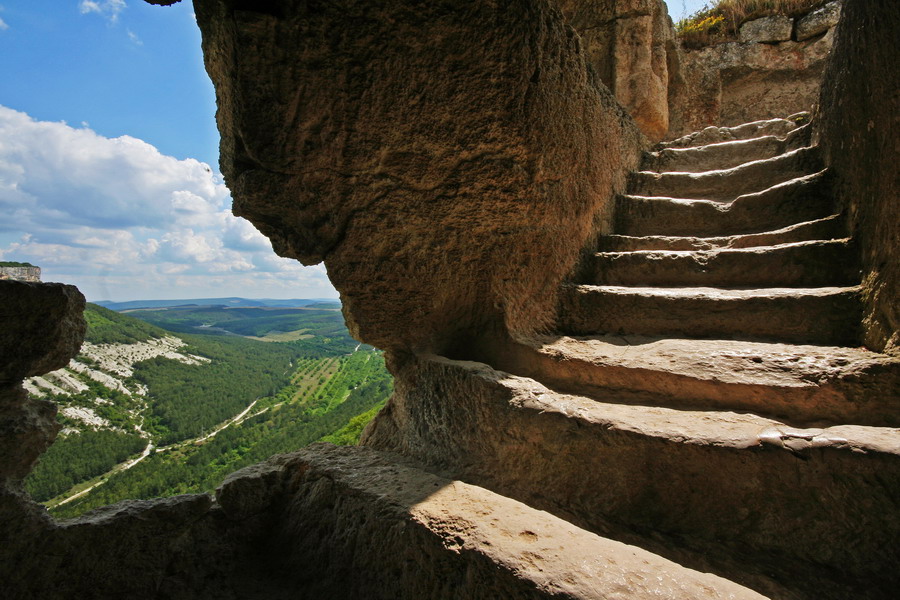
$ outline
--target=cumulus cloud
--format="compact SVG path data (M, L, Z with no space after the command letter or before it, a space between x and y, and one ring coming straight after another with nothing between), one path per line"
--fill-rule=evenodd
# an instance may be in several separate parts
M275 256L269 241L248 222L230 214L230 195L220 176L204 163L193 159L180 160L160 153L154 146L133 137L105 138L86 127L74 128L64 123L36 121L24 113L0 106L0 215L0 239L15 240L0 246L0 259L29 261L42 266L49 279L77 283L91 299L241 295L253 297L332 297L336 295L323 268L306 268L293 261Z
M82 0L79 4L79 9L82 14L96 13L106 17L111 22L116 22L121 11L126 8L125 0Z

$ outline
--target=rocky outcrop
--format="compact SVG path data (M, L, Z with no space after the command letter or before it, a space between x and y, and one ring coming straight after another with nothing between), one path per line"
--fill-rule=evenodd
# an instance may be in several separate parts
M670 78L678 74L670 74L670 63L675 57L676 45L674 33L666 6L662 0L560 0L559 5L570 24L579 32L590 64L649 139L655 142L664 138L669 130L669 111L668 102Z
M839 19L841 2L837 0L807 14L794 18L779 15L757 19L744 23L739 29L739 39L699 48L682 48L677 54L677 85L672 85L669 92L670 136L676 136L714 124L732 126L751 121L775 118L812 109L818 101L819 89L827 58L833 45L835 26Z
M842 0L834 0L796 20L795 29L795 34L797 41L803 41L812 37L825 33L830 29L836 26L840 20L841 6Z
M38 559L28 551L48 525L46 513L32 502L25 492L22 483L41 453L53 442L59 428L55 418L57 408L53 403L29 397L20 385L23 377L42 374L64 365L77 353L85 332L85 323L83 318L84 298L75 287L59 284L44 284L4 280L0 282L0 356L0 540L0 561L12 567Z
M775 43L791 40L793 28L793 20L786 16L780 15L774 15L753 20L743 24L740 28L739 33L739 42Z
M40 282L41 278L41 271L40 267L31 267L5 266L0 263L0 281L5 280L13 280L31 282Z
M886 0L869 1L853 0L845 2L834 53L822 86L819 111L821 124L819 140L826 161L836 175L838 195L848 215L852 229L860 241L864 272L865 340L869 347L900 355L900 201L900 181L897 174L897 158L900 153L900 94L900 77L896 65L900 57L895 37L900 27L900 4Z
M779 43L741 42L729 42L695 50L685 49L681 56L684 87L670 96L671 134L681 134L713 124L733 126L750 121L780 117L796 112L811 110L817 101L822 74L831 48L834 35L830 30L826 35L800 42L787 40Z
M10 281L0 281L0 317L5 325L0 328L0 353L4 358L0 368L0 385L16 385L25 377L43 374L66 365L79 350L84 336L86 326L82 315L85 302L84 298L74 286L50 283L45 284Z

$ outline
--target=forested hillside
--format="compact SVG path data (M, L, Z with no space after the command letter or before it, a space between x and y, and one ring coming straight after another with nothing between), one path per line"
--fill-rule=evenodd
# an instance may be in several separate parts
M25 383L29 392L54 399L60 406L61 433L26 482L30 493L59 516L71 516L114 501L213 489L230 471L324 438L335 443L356 443L362 429L390 394L392 383L379 352L352 339L334 309L226 309L222 307L191 307L152 320L199 332L210 329L209 314L216 318L209 334L175 333L139 319L89 304L85 314L88 325L87 343L69 367ZM223 330L228 322L233 329L289 339L261 341ZM186 314L208 315L197 327L186 325ZM172 309L136 313L168 313ZM285 326L301 326L302 333Z

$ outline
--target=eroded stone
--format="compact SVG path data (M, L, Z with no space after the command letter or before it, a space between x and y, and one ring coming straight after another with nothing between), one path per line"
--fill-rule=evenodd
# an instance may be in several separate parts
M793 20L789 17L781 15L776 15L765 17L746 22L740 28L740 42L752 42L765 43L778 42L790 40L793 28Z

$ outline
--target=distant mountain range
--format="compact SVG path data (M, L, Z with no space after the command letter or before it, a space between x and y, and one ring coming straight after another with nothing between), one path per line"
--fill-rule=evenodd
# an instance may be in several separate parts
M250 299L235 297L228 297L224 298L177 299L167 300L137 300L124 302L102 301L94 302L96 304L115 311L123 311L146 308L163 308L187 306L220 306L240 308L278 307L285 308L305 307L315 304L326 304L340 307L340 300L331 298L295 299Z

